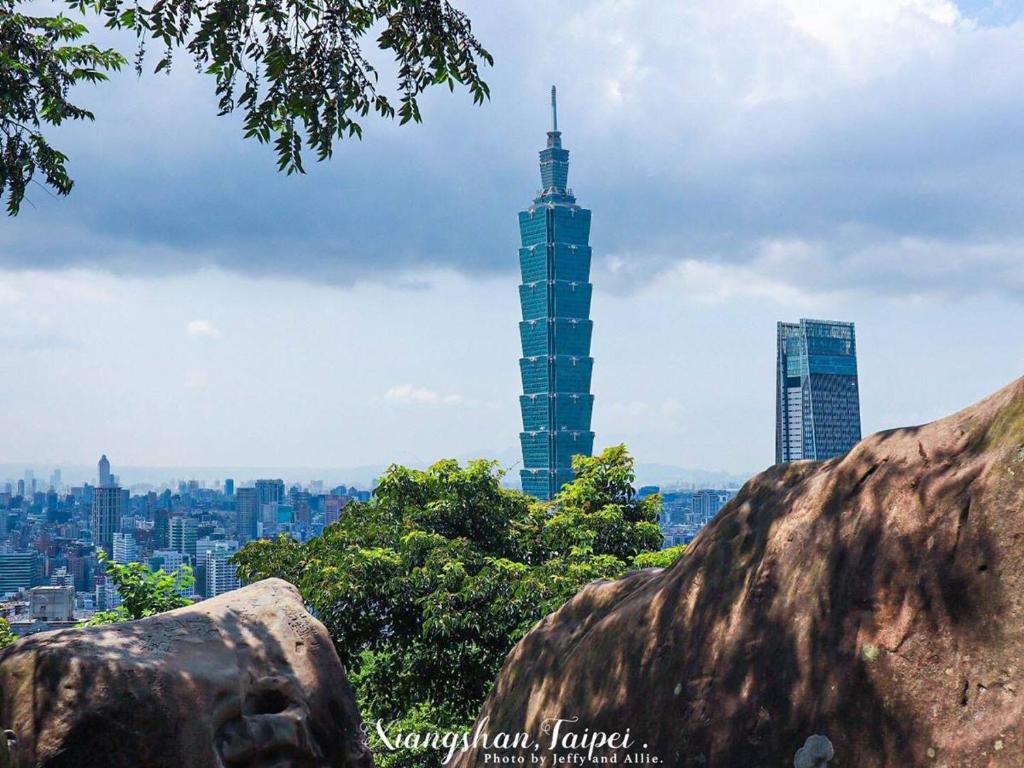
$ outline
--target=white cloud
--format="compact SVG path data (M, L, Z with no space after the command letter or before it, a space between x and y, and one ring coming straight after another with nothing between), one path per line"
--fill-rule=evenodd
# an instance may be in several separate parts
M914 237L881 238L861 235L854 232L831 240L781 239L762 241L756 255L742 269L756 280L775 281L782 285L800 286L803 297L835 298L857 292L912 299L947 299L982 294L1020 295L1024 290L1024 241L1012 240L1001 241L949 242L940 238Z
M12 269L0 271L0 307L17 303L33 304L41 301L58 303L71 302L78 304L100 304L112 302L113 294L104 283L104 277L81 270L69 270L53 272L42 269Z
M197 338L219 339L223 338L223 332L208 320L191 320L186 327L187 335Z
M675 261L615 255L599 265L595 281L599 285L620 285L628 291L642 284L647 291L672 293L701 304L719 304L735 300L752 298L769 299L783 305L791 305L810 301L817 294L830 293L827 286L815 292L807 291L766 267L765 263L739 264L712 259L687 258ZM649 274L634 275L630 264L641 266L652 261L660 262L665 265L652 282Z
M403 404L457 405L463 403L463 396L456 394L443 394L428 388L409 384L403 384L390 387L383 396L383 400L388 403Z

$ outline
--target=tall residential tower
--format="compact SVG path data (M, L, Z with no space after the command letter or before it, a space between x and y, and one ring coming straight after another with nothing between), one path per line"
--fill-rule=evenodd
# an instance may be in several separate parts
M855 332L853 323L801 319L798 323L778 322L777 345L777 386L776 463L805 459L824 460L846 453L861 439L861 430Z
M591 454L595 435L591 430L593 399L590 389L593 360L590 356L592 323L589 317L592 287L589 281L591 258L589 243L591 212L578 206L567 184L569 152L563 148L557 122L556 91L551 87L552 130L547 133L547 147L539 153L542 188L530 207L519 213L521 244L519 252L522 280L519 290L522 313L520 332L523 356L520 365L524 393L520 398L523 426L520 436L523 454L522 485L525 492L543 500L550 500L573 475L570 458L577 454Z
M98 464L98 487L108 487L113 485L110 467L110 463L105 454L102 454Z

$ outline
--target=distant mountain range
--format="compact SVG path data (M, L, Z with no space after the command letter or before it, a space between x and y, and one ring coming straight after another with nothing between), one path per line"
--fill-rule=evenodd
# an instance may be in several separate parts
M638 486L655 485L664 489L692 485L699 488L722 488L739 487L757 472L735 473L722 470L708 470L696 468L686 468L670 465L641 463L636 465L637 481Z

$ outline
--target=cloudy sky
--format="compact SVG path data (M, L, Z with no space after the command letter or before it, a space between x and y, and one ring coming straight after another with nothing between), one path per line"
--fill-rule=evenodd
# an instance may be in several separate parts
M598 446L626 442L642 462L750 472L773 461L775 321L805 316L857 322L864 432L930 420L962 407L1024 373L1024 2L1020 0L607 0L544 5L476 1L464 5L494 57L491 102L477 109L466 94L438 92L426 99L421 127L370 122L363 141L348 143L302 178L277 175L271 149L243 141L237 119L217 117L211 84L182 63L169 77L127 73L77 96L96 111L96 123L62 128L55 142L72 157L73 196L56 200L37 188L17 219L0 221L1 463L91 463L102 450L122 465L347 466L473 455L515 457L518 429L517 214L539 186L536 155L548 126L548 87L557 82L564 143L572 151L571 184L593 214L596 430Z

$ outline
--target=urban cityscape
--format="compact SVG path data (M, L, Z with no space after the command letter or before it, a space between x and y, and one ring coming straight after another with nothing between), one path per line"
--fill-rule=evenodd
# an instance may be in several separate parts
M287 486L281 478L260 478L236 484L236 477L215 484L185 479L135 493L121 485L107 455L99 457L95 482L66 487L59 467L43 482L30 470L0 486L0 610L17 636L72 625L120 604L121 597L108 577L101 553L118 565L138 562L173 575L188 566L195 578L184 597L199 600L216 597L241 586L230 558L249 541L285 535L304 543L344 515L348 503L368 500L373 490L341 485L326 489L322 480ZM551 87L551 129L540 155L541 191L529 208L519 214L521 337L522 490L532 497L549 502L573 476L572 456L593 451L591 375L595 361L591 356L590 211L579 206L568 182L569 154L558 131L556 89ZM823 460L844 454L862 438L854 323L805 319L777 324L776 463L804 459ZM738 492L738 488L642 487L637 492L641 498L660 492L663 547L688 544Z
M121 599L98 557L101 550L115 563L139 562L172 574L189 565L196 581L185 596L194 599L211 598L239 587L234 568L227 560L250 540L286 534L304 542L338 519L349 502L369 499L369 491L343 486L325 489L322 482L286 488L282 479L259 479L236 488L234 479L228 478L216 487L192 479L134 495L121 485L105 454L98 461L95 482L72 487L65 486L58 468L43 482L27 470L24 477L0 484L0 594L8 599L0 607L15 636L75 625L99 611L115 608Z
M439 1L251 3L125 0L54 5L6 0L0 15L0 408L0 768L321 768L460 768L589 766L863 768L1021 768L1024 764L1024 570L1024 319L1024 132L1024 0L716 0L526 4Z
M16 636L75 625L99 611L115 608L121 601L98 556L101 550L115 563L139 562L172 574L189 565L196 580L185 596L194 599L210 598L240 587L229 558L249 541L284 534L304 543L342 516L348 503L368 500L372 491L343 485L325 489L323 481L287 486L282 479L264 478L240 484L230 477L217 484L185 480L136 494L123 486L105 454L98 460L95 482L69 487L63 483L60 468L41 480L30 469L20 478L0 482L0 595L5 599L0 608ZM662 491L662 524L666 547L689 542L736 493L736 489L689 489ZM658 493L659 489L650 485L637 490L640 497Z

